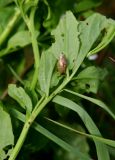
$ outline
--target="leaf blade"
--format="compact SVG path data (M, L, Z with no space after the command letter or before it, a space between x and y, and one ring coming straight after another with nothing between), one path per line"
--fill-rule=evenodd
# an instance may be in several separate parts
M14 84L10 84L8 87L8 93L10 97L11 97L19 103L22 108L27 109L27 112L30 113L31 113L32 109L32 103L30 98L23 88L21 87L16 87L16 85Z
M115 119L115 116L112 112L112 111L104 104L105 103L100 100L86 96L76 92L71 91L67 89L64 90L66 91L80 97L85 99L99 106L110 114L113 119Z
M87 138L98 140L96 141L102 142L112 147L115 147L115 141L113 140L108 139L106 138L102 138L94 135L88 134L84 132L77 130L69 126L62 123L56 121L48 118L46 116L46 119L55 124L66 129L81 135L84 136L89 137Z
M43 127L39 124L35 122L32 124L32 128L34 128L34 129L42 134L57 144L64 149L69 152L71 152L75 154L79 157L80 157L84 160L88 160L90 159L86 156L88 155L83 154L76 149L74 148L70 145L58 137L56 136L52 133ZM11 114L16 118L22 121L23 122L25 122L25 115L15 109L11 109Z
M72 101L68 99L61 96L56 96L52 101L63 106L68 108L76 112L77 114L78 112L78 114L84 123L86 127L90 133L101 137L101 135L98 129L93 121L90 117L85 110L78 105ZM105 145L101 143L94 140L96 146L98 159L101 160L107 160L111 159L109 157L108 151Z

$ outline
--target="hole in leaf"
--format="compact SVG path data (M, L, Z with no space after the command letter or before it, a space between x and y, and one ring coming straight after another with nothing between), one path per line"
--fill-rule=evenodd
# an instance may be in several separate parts
M6 155L11 148L12 150L12 145L9 145L7 146L3 149L5 153Z
M61 36L64 37L64 33L62 33Z
M8 160L9 158L9 156L8 156L3 160Z
M89 90L90 86L89 84L85 84L87 90L88 88Z

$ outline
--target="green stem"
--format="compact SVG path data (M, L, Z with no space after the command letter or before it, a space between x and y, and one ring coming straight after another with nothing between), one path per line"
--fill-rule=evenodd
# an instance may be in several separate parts
M17 20L19 20L20 14L20 10L17 9L15 12L15 13L12 19L11 19L3 32L0 37L0 47L2 45L11 32Z
M36 32L34 24L34 20L35 12L37 10L33 9L31 12L30 17L30 24L29 22L28 27L29 29L31 34L31 38L33 50L35 62L35 69L32 81L30 88L32 91L35 87L38 79L39 63L40 59L39 50L37 39Z
M34 109L30 117L25 124L23 128L19 138L16 145L13 150L12 154L10 156L9 160L15 160L15 159L17 156L25 140L27 134L31 125L35 119L42 110L51 100L56 94L60 92L61 88L62 90L63 88L66 84L68 80L66 81L65 81L53 92L50 96L45 98L43 102L42 102L42 98L41 101L42 103L39 103L39 101L35 107L35 111Z
M75 70L71 75L70 77L66 78L60 86L48 97L47 96L44 100L44 98L45 97L41 98L40 102L38 102L30 117L25 124L22 131L17 143L9 159L10 160L15 160L15 159L17 156L23 144L29 129L31 125L39 114L48 103L62 90L72 78L74 76L75 72Z
M44 96L41 100L41 104L39 101L37 104L35 107L35 108L32 113L30 117L25 124L22 131L17 143L9 159L10 160L15 160L15 159L17 156L25 140L27 134L31 125L38 115L43 109L52 99L53 98L59 93L70 80L71 79L71 75L69 78L65 79L65 80L52 94L48 97L46 97L43 101Z
M26 138L26 136L30 127L30 123L28 122L26 122L23 128L17 143L14 149L13 150L13 151L10 156L9 160L15 160L15 159L17 156Z

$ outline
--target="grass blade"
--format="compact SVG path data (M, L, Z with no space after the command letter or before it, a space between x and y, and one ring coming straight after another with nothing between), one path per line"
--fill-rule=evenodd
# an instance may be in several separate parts
M115 116L111 110L100 100L86 96L75 92L67 89L65 89L65 91L75 95L82 98L87 100L99 106L109 113L114 120L115 118Z
M86 133L75 129L71 127L66 125L53 120L46 117L47 120L59 126L71 131L81 135L84 136L86 136L88 138L93 139L106 144L112 147L115 147L115 141L113 140L108 139L104 138L89 134Z
M69 152L71 152L78 156L78 158L82 158L84 160L89 160L89 158L83 153L82 153L78 150L77 149L77 148L72 147L72 146L64 141L60 138L56 136L52 133L43 127L39 124L35 122L34 122L32 126L32 128L33 128L37 131L39 132L51 140L64 149ZM16 118L23 122L25 122L25 115L15 109L12 109L11 112L12 115Z
M66 107L76 112L80 117L84 123L89 132L94 135L101 137L101 135L98 129L93 121L86 111L81 107L77 104L70 100L61 96L57 96L53 99L53 103L54 102L58 104ZM108 151L106 145L102 143L97 141L98 140L94 140L96 147L97 152L98 160L110 160Z

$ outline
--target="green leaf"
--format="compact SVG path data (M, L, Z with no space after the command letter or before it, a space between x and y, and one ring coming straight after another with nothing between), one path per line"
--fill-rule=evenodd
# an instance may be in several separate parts
M81 44L78 57L75 63L76 64L75 69L76 70L77 70L90 50L93 45L96 41L101 33L102 29L103 31L105 27L106 17L96 13L86 19L85 21L81 21L79 24L79 28L80 36L79 36Z
M106 17L101 15L97 13L94 14L89 17L84 21L81 21L79 26L79 30L81 34L80 33L80 38L81 42L80 53L78 54L83 54L88 53L94 43L97 39L101 33L101 31L105 29L106 25L106 19L107 21Z
M11 3L12 2L14 1L12 0L0 0L0 7L4 7L5 6ZM10 7L11 7L11 6L10 5ZM2 8L0 8L0 9L1 9Z
M66 129L81 135L84 136L89 137L87 138L93 139L106 144L112 147L115 147L115 141L113 140L108 139L99 137L94 135L88 134L84 132L82 132L71 127L66 125L67 124L63 124L59 122L57 122L51 119L47 118L46 119L55 124Z
M31 37L29 31L20 31L18 32L11 37L8 42L8 48L10 49L18 47L22 48L23 47L31 43Z
M2 8L4 7L0 8L0 34L3 32L7 25L14 12L14 7L10 6L11 7L6 7ZM0 6L2 2L1 1L1 0L0 1ZM3 0L3 1L4 1L5 0Z
M62 138L62 139L70 144L76 148L81 152L85 154L87 154L87 156L88 156L90 160L91 158L88 153L89 153L89 146L87 142L87 137L83 136L79 134L79 135L74 132L70 132L72 131L70 130L65 129L67 128L61 127L58 125L54 123L52 123L49 121L45 121L46 126L47 124L47 129L51 132L57 136ZM54 159L58 160L55 158L58 157L58 159L69 160L82 160L82 158L78 158L75 153L74 155L72 152L68 152L64 150L61 148L56 148L56 149L54 148L55 153L54 154ZM76 127L74 128L81 130L79 131L84 131L84 129L76 123L75 123L70 125ZM67 122L63 123L66 124L66 123Z
M10 115L5 111L3 107L1 101L0 103L0 159L2 158L4 159L6 155L4 152L5 147L9 146L10 145L14 145L14 137L12 127Z
M52 88L58 85L59 81L64 77L59 75L61 74L58 72L54 72L52 76L50 87Z
M27 110L27 113L31 113L32 109L32 103L30 98L22 87L16 87L16 85L14 84L9 84L8 88L8 92L9 96L16 100L20 105L22 107Z
M115 36L115 22L111 19L107 19L105 25L105 33L101 41L97 46L97 47L92 50L88 53L88 56L92 55L98 52L107 46L112 40Z
M107 74L107 70L103 68L104 69L102 69L98 67L92 66L90 66L86 68L80 72L77 76L78 77L73 78L78 80L79 78L79 80L84 79L98 79L103 80Z
M30 44L31 42L31 37L29 31L23 30L21 31L19 31L16 33L9 39L8 44L6 48L0 51L0 57L4 57L2 56L9 54L22 48ZM38 36L38 32L36 30L36 38Z
M32 128L33 128L37 131L44 135L44 136L48 138L54 142L58 145L62 147L64 149L69 152L71 152L77 156L78 157L83 159L81 160L89 160L88 156L84 154L81 153L78 149L73 147L69 144L64 141L58 137L56 136L52 133L43 127L39 124L35 122L32 124ZM16 118L22 121L23 122L25 122L25 115L15 109L11 109L11 114Z
M81 107L77 104L70 100L61 96L57 96L53 99L53 103L54 102L58 104L66 107L76 112L77 114L78 112L78 114L84 123L89 132L94 135L101 137L101 135L98 129L93 121L86 111ZM96 147L97 152L98 160L108 160L110 159L109 156L107 148L105 145L105 144L102 143L95 140L94 140Z
M103 102L100 100L96 99L83 95L76 92L70 91L72 90L65 89L65 91L75 95L79 97L83 98L99 106L109 113L111 116L111 118L112 116L114 120L115 119L115 115L113 113L108 107L108 106L105 105L104 102Z
M81 71L77 76L78 77L74 77L73 80L75 80L76 84L75 88L77 88L77 90L81 89L85 91L86 92L90 92L97 93L97 92L99 85L100 80L103 80L107 74L107 70L106 69L102 69L98 67L97 67L92 66L88 67Z
M49 92L51 81L52 76L54 68L56 63L56 59L52 53L50 49L48 50L43 52L41 57L39 71L39 75L38 79L39 77L39 82L41 90L45 92L48 97L49 93Z
M60 56L60 54L64 53L63 54L66 56L68 63L69 70L70 69L72 69L74 65L73 60L74 62L77 57L77 56L79 49L79 42L80 44L78 36L79 35L78 28L78 23L76 19L72 13L73 12L68 11L61 19L58 25L51 33L54 37L55 39L55 43L53 43L51 48L53 53L58 60Z
M90 0L81 0L83 1L79 1L74 8L76 12L82 12L93 8L99 6L102 2L100 0L96 1Z

